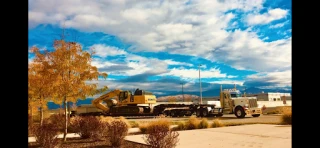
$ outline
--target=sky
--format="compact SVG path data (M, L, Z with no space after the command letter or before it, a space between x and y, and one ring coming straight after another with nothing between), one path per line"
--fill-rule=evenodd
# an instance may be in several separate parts
M29 49L33 46L43 49L53 50L53 41L60 38L64 29L66 40L79 42L84 50L94 49L96 53L93 58L92 65L96 66L100 72L105 72L109 75L106 80L102 79L90 83L98 83L99 87L107 86L111 89L133 90L137 88L150 91L157 95L162 95L170 91L181 91L182 84L185 92L199 91L199 70L202 91L218 88L222 85L235 84L246 88L253 87L264 89L282 89L291 90L291 84L292 52L291 48L292 38L291 0L161 0L34 0L29 0L28 15L28 43ZM30 63L35 56L29 52L28 57Z

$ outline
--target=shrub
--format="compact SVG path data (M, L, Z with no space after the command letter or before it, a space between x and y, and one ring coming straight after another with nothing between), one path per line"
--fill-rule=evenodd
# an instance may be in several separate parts
M122 144L126 135L127 135L128 131L128 127L127 123L121 120L114 120L106 123L107 131L107 137L113 148L114 147L120 147Z
M177 127L174 128L174 130L186 130L186 123L185 122L181 122L181 121L177 123Z
M32 116L31 115L28 115L28 136L32 135L32 125L33 127Z
M148 123L141 123L140 125L139 123L139 128L140 130L143 134L146 133L148 125Z
M139 127L139 123L134 121L129 121L131 127L134 128Z
M179 134L178 132L170 130L170 128L166 123L165 121L160 121L160 125L159 122L153 122L150 124L149 125L147 129L147 133L144 138L145 142L151 146L153 148L172 148L176 146L179 140L178 138Z
M32 131L35 136L36 142L39 143L40 146L47 148L53 148L57 146L59 142L57 137L58 131L59 133L59 128L55 124L51 123L46 119L45 119L42 126L39 125L35 126L32 127Z
M197 118L193 116L191 117L190 117L186 123L186 129L188 130L197 129L199 126L200 122L201 121L197 119Z
M115 120L113 117L109 117L108 115L108 117L100 116L101 117L97 117L100 121L104 123L109 122Z
M281 111L281 123L284 124L290 124L291 126L292 122L292 113L291 108L283 108Z
M59 131L63 132L65 125L65 116L62 114L54 114L50 116L48 117L50 118L48 118L51 123L55 125L59 128Z
M199 125L199 129L202 129L210 127L209 126L209 124L207 118L203 118L200 123Z
M81 138L85 139L88 138L92 138L97 139L102 137L103 136L103 132L105 129L105 124L97 118L93 116L76 116L78 117L73 117L73 119L70 125L72 126L74 131L79 134Z
M122 116L120 116L119 120L120 120L126 123L129 129L130 127L131 129L131 125L127 119Z
M214 121L213 119L213 123L211 125L212 128L221 127L225 126L224 125L219 119L215 119Z

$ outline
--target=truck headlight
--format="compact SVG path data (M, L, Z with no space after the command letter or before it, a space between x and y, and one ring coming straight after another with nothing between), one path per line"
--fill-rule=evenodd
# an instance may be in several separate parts
M248 107L248 104L243 105L246 107Z

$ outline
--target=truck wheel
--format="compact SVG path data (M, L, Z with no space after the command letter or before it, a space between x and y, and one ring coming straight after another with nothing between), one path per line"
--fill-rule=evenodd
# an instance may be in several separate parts
M259 117L261 115L259 114L255 114L251 116L255 117Z
M235 116L238 118L244 118L245 117L245 113L243 109L244 108L238 107L235 109Z
M184 117L185 113L184 111L180 111L179 113L179 117Z
M175 111L171 111L170 113L171 117L176 117L176 112Z
M203 117L207 117L208 116L208 112L206 108L202 109L202 115Z
M223 115L224 114L220 114L216 115L216 117L222 117Z
M200 110L196 110L196 115L197 117L201 117L201 113Z

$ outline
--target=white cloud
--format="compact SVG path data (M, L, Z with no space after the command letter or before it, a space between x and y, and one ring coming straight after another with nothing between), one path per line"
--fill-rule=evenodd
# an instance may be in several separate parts
M269 12L262 14L249 14L246 19L247 23L251 25L264 24L266 24L272 22L272 21L281 19L287 16L288 14L288 10L285 10L278 8L274 9L271 9L267 11Z
M162 76L169 75L175 76L179 77L182 76L184 78L192 78L196 79L199 78L199 70L197 69L180 69L174 68L170 70L170 72L161 75L164 75ZM227 75L220 72L220 70L211 68L212 69L206 70L201 70L200 73L201 78L223 78L227 77Z
M242 86L244 82L244 81L229 80L222 80L218 81L212 81L208 83L215 84L234 84Z
M227 78L235 78L239 76L228 75Z
M164 60L164 62L165 62L169 65L176 65L189 66L193 66L193 64L188 63L184 62L180 62L174 61L171 59L167 60Z
M116 47L104 45L102 44L96 44L90 47L91 48L97 53L95 54L101 57L114 56L119 55L123 55L127 54L127 52L123 50Z
M249 85L260 85L260 87L265 87L263 88L270 87L291 87L292 85L291 81L292 75L292 71L290 70L284 70L286 71L281 71L265 73L260 73L252 75L247 76L247 78L246 83Z
M187 0L163 1L151 1L143 0L135 1L123 0L119 1L79 0L75 1L53 0L44 1L42 0L29 0L29 26L33 27L39 24L57 24L61 26L71 27L80 31L91 32L96 31L114 35L120 38L126 43L128 43L135 46L129 50L136 52L142 50L153 52L166 52L201 57L213 61L223 62L238 69L249 69L261 72L272 72L277 69L283 71L291 68L291 37L270 42L265 42L257 36L257 33L250 30L237 30L233 32L228 31L225 29L232 27L230 21L232 18L244 19L251 25L272 23L272 21L282 19L289 15L289 11L278 8L270 10L263 14L255 13L260 11L263 7L264 0L211 0L191 1L191 4L186 5ZM127 75L133 75L147 72L166 73L168 63L157 59L149 59L134 55L126 54L126 65L134 69L123 71ZM235 9L249 13L247 18L239 18L236 13L231 13L227 11ZM227 75L212 71L208 71L208 75L219 77L227 77ZM187 72L176 69L168 73L179 76L178 72ZM110 53L99 52L101 56L108 56ZM193 73L198 70L187 71ZM107 66L100 62L101 66Z
M279 28L284 26L284 23L278 23L280 24L273 25L268 28Z

